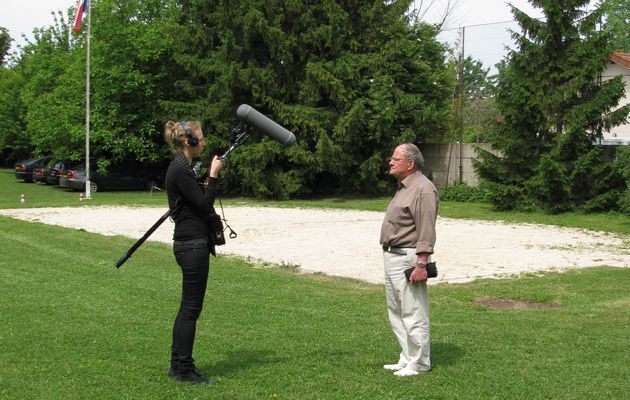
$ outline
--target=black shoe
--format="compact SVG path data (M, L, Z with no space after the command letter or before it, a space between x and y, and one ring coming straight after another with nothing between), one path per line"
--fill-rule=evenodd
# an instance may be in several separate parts
M172 367L171 367L168 372L168 376L171 378L175 378L177 374L176 370Z
M200 371L196 369L188 372L182 372L176 373L175 377L177 381L182 382L191 382L197 384L202 384L211 385L215 383L215 382L211 380L204 374Z

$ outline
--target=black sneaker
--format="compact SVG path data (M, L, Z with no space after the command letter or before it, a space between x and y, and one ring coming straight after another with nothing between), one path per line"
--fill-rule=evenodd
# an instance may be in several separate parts
M197 384L202 384L211 385L216 383L210 379L204 374L200 371L195 368L194 370L187 372L182 372L176 373L175 377L177 381L182 382L191 382Z

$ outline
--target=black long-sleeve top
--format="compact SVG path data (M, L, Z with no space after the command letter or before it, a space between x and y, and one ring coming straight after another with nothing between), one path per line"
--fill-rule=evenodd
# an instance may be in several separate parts
M209 238L208 223L207 216L217 213L213 207L217 191L218 178L208 178L208 186L204 189L197 181L193 169L184 155L180 153L170 163L166 176L166 186L169 208L174 211L177 205L181 207L171 214L175 223L175 227L173 239L179 241Z

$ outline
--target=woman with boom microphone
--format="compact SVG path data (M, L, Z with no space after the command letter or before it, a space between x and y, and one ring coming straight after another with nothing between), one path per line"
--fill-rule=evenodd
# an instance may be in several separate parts
M192 355L196 328L196 322L201 312L208 279L209 265L209 255L214 253L214 245L208 222L209 216L216 213L213 206L217 192L218 175L224 165L218 157L214 156L208 171L208 178L203 186L198 183L192 165L193 160L201 155L205 147L204 137L199 123L195 121L186 121L174 122L168 121L165 126L164 136L175 156L169 166L166 176L166 187L169 207L172 211L171 216L175 223L173 249L176 260L182 271L182 297L179 310L174 322L172 337L171 366L168 375L178 381L189 382L200 384L214 384L207 376L196 368Z

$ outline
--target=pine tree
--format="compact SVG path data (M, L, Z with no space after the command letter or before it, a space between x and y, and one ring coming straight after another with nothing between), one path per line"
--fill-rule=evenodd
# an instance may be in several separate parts
M549 212L560 212L575 208L593 210L615 208L618 195L625 186L618 172L602 163L600 147L594 145L606 131L624 121L630 110L628 106L614 110L625 92L620 78L602 82L599 77L612 50L608 33L595 30L603 12L601 8L589 13L584 10L589 0L569 0L560 2L549 0L529 0L533 5L543 9L544 21L533 19L513 6L512 11L524 33L512 33L519 49L510 52L507 67L501 71L498 84L497 105L504 119L491 139L494 148L500 151L501 157L482 150L476 166L480 175L492 194L492 201L497 208L504 209L537 206Z
M312 193L329 193L341 190L364 193L378 193L386 187L386 161L395 145L402 142L419 142L440 130L445 125L450 81L444 62L445 48L435 40L436 28L425 24L410 24L406 13L411 1L348 0L344 1L258 0L237 0L226 2L201 0L182 2L185 28L179 34L184 43L178 62L187 73L176 82L180 92L164 104L175 114L200 116L209 128L209 148L226 147L229 130L236 125L235 110L240 103L247 103L294 132L298 143L290 148L286 148L255 133L246 144L231 154L231 167L227 178L237 184L242 194L280 198Z

